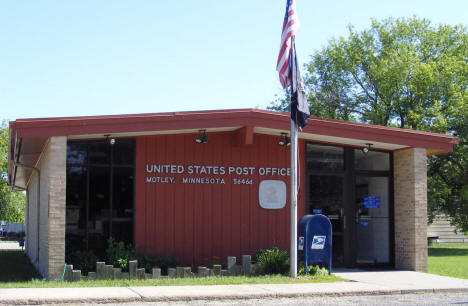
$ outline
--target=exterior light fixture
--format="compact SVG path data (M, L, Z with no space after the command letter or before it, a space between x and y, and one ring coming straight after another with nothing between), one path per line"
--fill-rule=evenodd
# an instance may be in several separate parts
M199 144L207 143L208 141L205 129L201 129L200 131L199 129L197 136L194 141Z
M366 155L367 155L370 150L372 145L374 144L370 143L366 143L366 146L361 149L365 156Z
M291 144L290 139L287 133L282 132L278 141L278 145L281 146L290 146Z
M110 136L112 135L108 134L103 135L106 137L106 141L108 141L110 145L114 145L115 143L115 138L110 138Z

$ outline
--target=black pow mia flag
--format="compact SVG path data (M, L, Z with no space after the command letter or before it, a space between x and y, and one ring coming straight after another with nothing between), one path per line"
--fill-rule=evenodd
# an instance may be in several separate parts
M308 107L306 94L300 73L298 66L294 39L291 48L290 62L291 84L291 119L295 122L296 126L302 129L307 123L307 119L310 115L309 109Z

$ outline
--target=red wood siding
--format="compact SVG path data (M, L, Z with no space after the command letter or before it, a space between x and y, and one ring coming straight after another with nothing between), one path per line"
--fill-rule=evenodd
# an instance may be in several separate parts
M140 253L156 256L175 254L187 265L196 264L207 264L217 260L225 261L226 256L240 256L246 254L253 254L257 249L270 246L276 246L289 251L289 176L258 175L258 169L264 167L289 168L290 153L289 148L277 146L278 137L258 134L253 134L253 145L238 145L235 131L222 133L208 133L208 144L195 144L195 134L165 135L137 137L136 148L136 204L135 241ZM255 174L246 176L228 175L164 174L146 173L146 164L162 164L183 165L186 171L189 165L255 167ZM260 180L275 179L283 180L287 185L287 206L279 210L267 210L260 207L258 197L258 188ZM223 178L226 184L191 184L182 182L182 177L204 177ZM301 171L301 184L298 207L298 217L304 216L305 182L305 171ZM174 177L174 183L155 183L145 182L148 176ZM253 179L252 185L234 185L232 178L244 178ZM304 142L300 141L300 163L304 164Z

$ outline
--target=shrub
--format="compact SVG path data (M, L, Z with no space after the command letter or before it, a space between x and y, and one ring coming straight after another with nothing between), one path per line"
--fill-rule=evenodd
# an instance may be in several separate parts
M167 269L170 268L174 268L180 265L182 263L176 255L168 255L170 256L157 257L155 263L157 267L161 268L161 273L165 275L167 275Z
M319 265L309 265L308 268L307 274L305 274L305 269L303 265L303 264L299 266L298 275L305 276L305 275L318 276L328 276L328 271L326 268L318 266Z
M97 258L95 254L91 250L85 251L86 250L81 251L79 250L73 252L68 256L67 261L70 264L72 264L74 269L79 270L85 275L87 275L89 271L95 271L96 269L96 264Z
M256 252L256 270L258 274L284 274L288 273L289 269L289 256L287 252L276 247L270 247L272 248L262 249Z
M152 268L158 267L157 262L157 258L154 257L150 255L146 255L143 257L138 258L138 264L139 268L145 268L146 273L152 273Z
M25 232L23 231L21 232L8 232L6 233L6 237L12 240L17 240L17 239L25 236Z
M252 263L257 263L259 256L266 252L268 250L270 250L276 248L272 246L270 247L259 249L255 252L255 254L252 259Z
M221 258L218 256L213 256L211 262L206 265L206 267L212 269L214 265L221 265L222 269L226 269L227 267L227 263L225 262L221 262Z
M117 242L112 238L107 239L108 244L108 248L106 250L106 263L112 265L116 267L121 267L125 272L128 267L127 266L128 261L135 260L137 259L137 249L130 245L125 246L124 242Z
M118 261L119 265L123 272L124 271L128 271L128 260L123 258L122 258L118 259Z
M154 257L150 255L146 255L143 257L138 257L138 268L145 268L146 273L151 273L153 268L161 268L161 273L167 276L167 268L174 268L181 265L180 260L174 255L164 256L158 257Z

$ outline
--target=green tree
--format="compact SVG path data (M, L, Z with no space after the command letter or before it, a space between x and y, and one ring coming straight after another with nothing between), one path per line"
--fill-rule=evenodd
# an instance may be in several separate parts
M24 192L13 192L7 184L8 147L8 138L9 130L5 122L2 122L0 129L0 220L11 222L24 222L25 196Z
M349 37L331 40L325 48L313 54L311 62L306 65L307 71L305 82L310 93L308 97L311 115L321 117L354 121L457 135L461 143L455 146L453 153L437 156L433 156L428 159L428 175L429 215L431 219L438 212L448 213L460 230L468 231L468 133L467 129L468 81L468 32L464 26L432 25L429 20L415 18L387 19L380 22L373 20L370 29L359 32L349 27ZM287 105L286 95L275 100L270 109L283 110Z
M460 138L460 143L454 147L454 151L449 154L429 157L428 162L428 201L429 215L431 219L439 212L443 212L452 217L452 223L456 225L459 230L468 232L468 103L464 103L464 108L460 112L459 120L454 122L455 135Z

